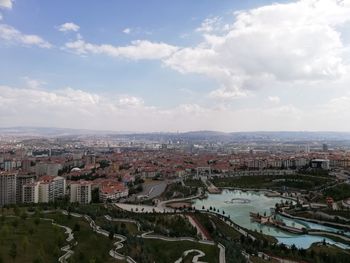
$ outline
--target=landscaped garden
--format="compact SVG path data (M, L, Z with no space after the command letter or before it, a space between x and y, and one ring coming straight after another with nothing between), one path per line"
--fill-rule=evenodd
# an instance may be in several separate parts
M350 184L344 183L345 184L340 184L330 188L328 188L322 192L326 196L332 197L335 201L338 201L350 197Z
M2 216L0 220L0 262L37 263L52 262L56 262L59 257L65 253L59 249L67 243L65 240L68 237L64 234L65 230L57 226L52 225L50 221L44 221L36 217L28 218L26 216L18 217L8 217Z
M258 176L247 176L225 177L224 178L218 177L213 177L212 181L215 186L220 187L235 187L240 188L271 189L278 189L287 187L289 188L305 190L311 190L335 181L331 178L321 177L309 175L282 175L278 176L274 175L260 175Z

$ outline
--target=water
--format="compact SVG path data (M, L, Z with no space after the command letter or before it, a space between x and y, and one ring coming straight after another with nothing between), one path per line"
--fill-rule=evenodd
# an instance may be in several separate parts
M344 231L343 230L319 224L310 222L303 220L296 219L292 219L282 216L278 215L277 218L285 223L286 225L294 227L299 228L314 229L321 230L334 233L343 232L344 235L349 236L350 236L350 232Z
M259 224L250 220L250 212L252 212L269 215L271 214L271 208L274 208L276 203L284 202L287 200L279 197L269 197L265 196L264 192L233 190L225 190L220 194L209 194L207 199L197 200L194 202L194 206L198 209L202 209L203 205L207 210L211 206L220 210L221 214L223 209L226 215L230 215L230 217L234 222L243 227L254 231L255 230L264 234L276 237L278 241L287 245L295 244L297 247L304 248L308 248L313 242L321 242L325 239L327 243L334 244L343 248L350 248L350 247L344 244L335 242L330 239L319 236L307 235L298 235L286 232L274 227ZM299 228L310 228L334 232L340 231L337 229L301 220L295 220L284 217L279 217L280 220L284 221L287 225ZM239 202L240 199L249 201ZM233 198L235 202L230 202Z

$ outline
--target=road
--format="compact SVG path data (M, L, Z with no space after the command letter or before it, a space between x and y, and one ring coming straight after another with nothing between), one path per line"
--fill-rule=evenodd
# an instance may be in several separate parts
M168 182L166 181L152 181L150 182L149 182L142 184L143 188L142 192L133 195L128 198L127 197L127 201L132 201L130 202L137 201L138 198L143 197L143 199L152 199L156 197L161 195L165 190L167 186Z

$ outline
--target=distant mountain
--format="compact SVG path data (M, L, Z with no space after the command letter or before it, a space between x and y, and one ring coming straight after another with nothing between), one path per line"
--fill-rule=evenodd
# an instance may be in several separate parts
M220 141L224 142L233 141L310 141L315 140L320 141L335 140L339 141L344 140L350 140L350 132L319 132L297 131L267 131L245 132L233 132L229 133L223 132L206 130L200 131L192 131L180 133L168 132L156 132L152 133L132 132L102 131L98 130L78 129L47 127L9 127L5 128L0 128L0 135L5 136L23 136L46 137L56 137L69 136L90 135L120 137L128 139L133 139L159 141L179 140L196 142L197 141Z
M83 129L58 128L52 127L10 127L8 128L0 128L0 135L17 136L33 136L38 137L42 136L47 137L58 137L62 136L83 135L95 135L93 134L99 135L103 134L112 133L109 131L99 131Z
M238 140L242 140L246 139L249 140L280 140L284 141L286 140L293 141L297 140L298 141L321 140L350 140L350 132L320 132L298 131L260 131L258 132L236 132L230 133L234 138Z

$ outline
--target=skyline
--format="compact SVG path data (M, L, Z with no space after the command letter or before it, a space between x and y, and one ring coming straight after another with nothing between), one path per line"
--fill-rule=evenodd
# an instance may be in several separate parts
M54 3L37 0L0 0L0 111L1 127L31 126L143 132L181 132L197 130L214 130L227 132L244 131L350 131L349 53L350 29L350 1L322 0L276 1L218 1L205 0L200 6L188 1L150 1L146 3L138 1L109 1L102 6L92 1L62 1Z

